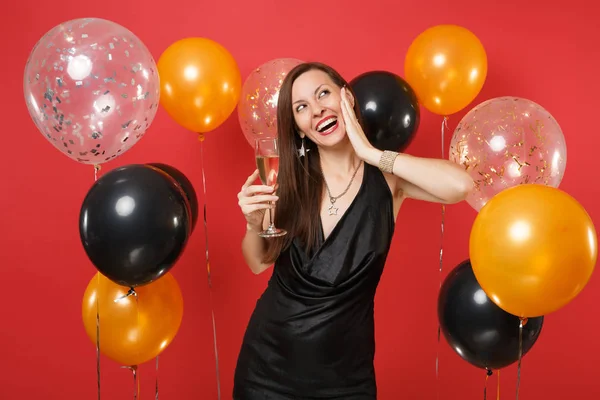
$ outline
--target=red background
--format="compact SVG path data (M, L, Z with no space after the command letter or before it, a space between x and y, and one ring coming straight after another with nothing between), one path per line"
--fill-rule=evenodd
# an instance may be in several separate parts
M146 43L156 59L171 42L187 36L206 36L226 46L237 60L244 79L251 69L273 58L292 57L329 63L350 79L366 70L385 69L402 74L405 53L412 39L429 26L450 22L470 28L482 41L488 53L489 73L483 91L469 108L484 100L505 94L524 97L540 103L556 117L565 132L568 148L567 171L561 188L575 196L597 222L600 215L596 171L591 168L600 140L596 130L599 54L594 25L597 21L583 0L561 2L508 0L500 3L464 0L374 1L199 1L189 0L148 2L140 0L56 1L23 0L6 2L1 17L2 132L0 218L0 283L0 399L93 399L96 392L95 349L84 332L79 311L82 295L95 270L86 257L78 238L77 221L80 203L93 181L93 167L75 163L55 150L37 130L28 115L22 93L22 74L29 51L47 30L68 19L93 16L109 19L128 27ZM485 374L458 358L442 340L440 347L440 377L438 386L435 375L440 207L432 204L408 202L401 211L391 253L376 300L377 336L377 371L381 399L437 399L481 399ZM223 400L231 397L233 368L248 317L271 272L255 277L243 263L239 245L245 228L235 197L241 185L254 168L252 152L240 131L236 113L205 141L209 237ZM579 298L547 319L540 340L524 360L521 390L522 400L600 398L597 374L600 343L597 339L600 280L597 272ZM184 319L177 338L160 358L160 394L162 399L217 399L209 297L204 256L205 236L200 223L183 257L172 271L182 287L185 301ZM201 195L200 144L194 135L178 127L161 109L147 136L125 155L104 167L104 172L123 164L164 161L187 173ZM468 255L468 234L476 213L465 203L447 208L444 275ZM131 399L133 391L130 373L104 357L102 361L102 387L104 399ZM440 157L440 117L424 111L419 134L407 152L421 156ZM155 371L153 363L141 366L142 399L153 397ZM514 365L501 373L502 398L514 397L516 370ZM450 117L452 130L466 111ZM489 386L495 392L495 376ZM446 151L451 132L446 135Z

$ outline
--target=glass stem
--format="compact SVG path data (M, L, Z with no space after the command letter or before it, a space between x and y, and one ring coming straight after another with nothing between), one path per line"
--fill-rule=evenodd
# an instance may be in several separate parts
M274 226L273 221L272 208L269 208L268 210L269 214L269 218L270 222L269 229L273 229ZM272 206L275 204L272 202L270 202L270 205Z

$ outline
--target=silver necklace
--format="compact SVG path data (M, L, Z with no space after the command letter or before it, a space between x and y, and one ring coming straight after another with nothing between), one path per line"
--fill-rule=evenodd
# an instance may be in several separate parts
M362 160L356 168L353 174L349 183L344 191L340 195L336 196L332 196L328 185L323 173L321 165L321 170L328 194L329 200L331 204L330 204L328 208L328 212L329 216L333 216L338 215L339 208L335 206L335 202L340 198L347 193L362 163Z

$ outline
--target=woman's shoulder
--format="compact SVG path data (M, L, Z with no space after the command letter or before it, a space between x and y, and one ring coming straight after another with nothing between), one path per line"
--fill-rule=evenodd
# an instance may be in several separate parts
M398 183L398 178L394 175L385 173L377 167L367 163L365 163L365 173L367 174L366 181L367 181L380 187L388 194L393 197L395 192L397 191Z
M378 198L372 198L373 202L380 206L387 202L391 207L390 211L393 215L393 219L395 220L398 214L404 199L404 196L399 183L399 178L392 174L389 174L382 171L377 167L369 165L369 174L368 179L375 187L381 190L374 190L370 189L369 192L372 192L370 196L378 196Z

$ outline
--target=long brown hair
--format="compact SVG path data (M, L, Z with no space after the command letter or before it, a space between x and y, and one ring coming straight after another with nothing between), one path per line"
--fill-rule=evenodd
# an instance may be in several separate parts
M320 226L319 222L321 201L323 196L324 179L320 167L318 147L307 136L305 140L305 148L310 151L303 157L299 157L298 152L302 142L294 117L292 105L292 86L296 79L303 74L312 70L321 70L330 77L334 84L341 88L345 86L347 90L352 91L345 79L334 69L322 63L311 62L298 65L289 72L283 82L279 93L277 115L278 135L280 159L277 194L279 198L276 204L274 221L276 226L287 230L288 234L282 237L269 240L264 263L273 263L278 257L281 252L289 246L294 238L299 239L307 254L314 250L319 233ZM353 108L360 122L360 115L356 100Z

